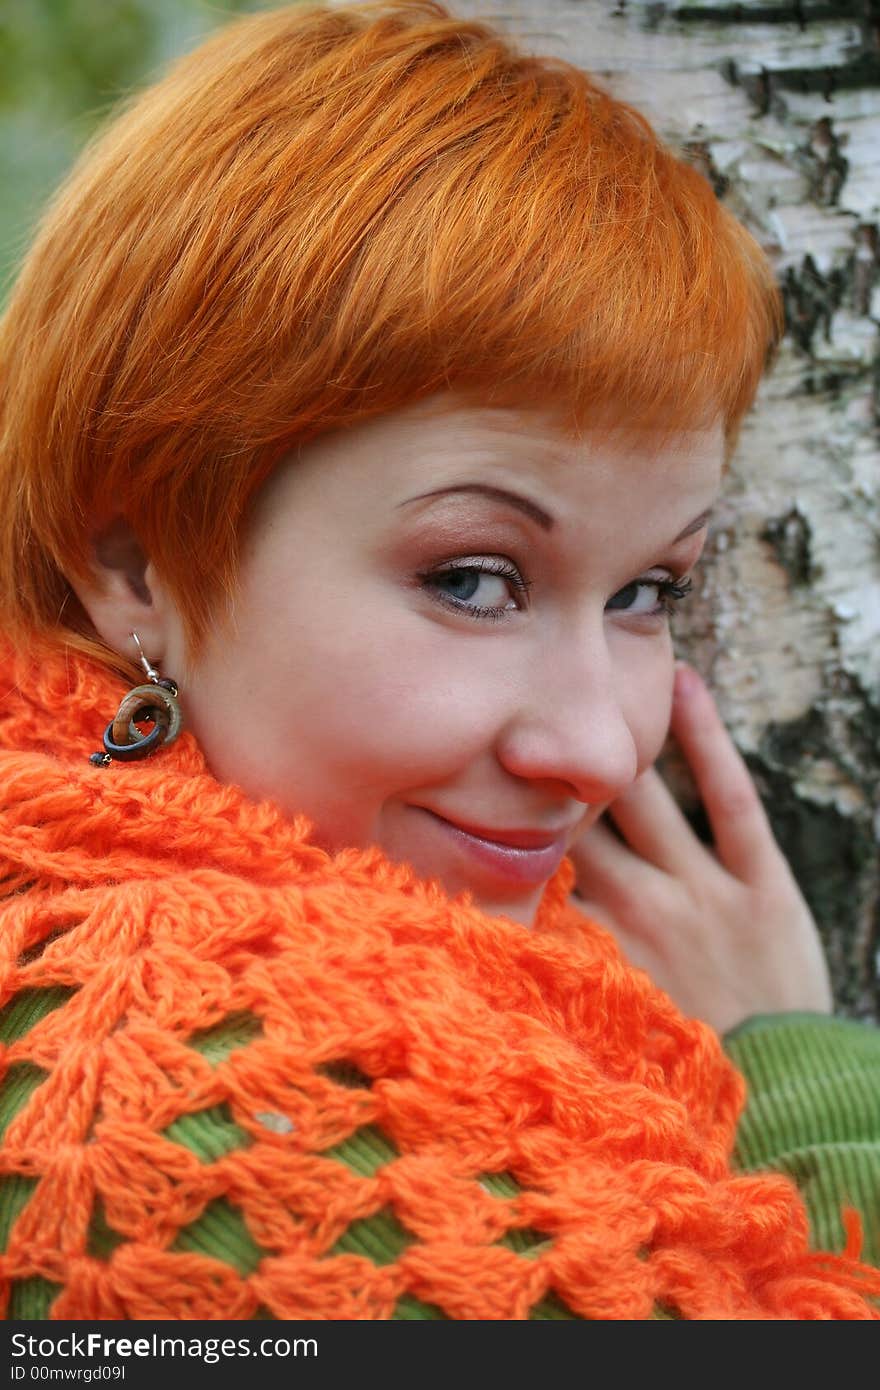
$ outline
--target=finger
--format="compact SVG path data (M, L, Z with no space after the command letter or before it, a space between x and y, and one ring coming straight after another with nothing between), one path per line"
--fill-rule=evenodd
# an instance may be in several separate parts
M574 892L571 900L581 914L615 936L617 927L607 906L593 899L581 896L580 892Z
M680 876L693 864L695 858L703 857L706 852L656 768L648 768L629 789L609 806L608 812L631 848L643 858L665 872Z
M766 814L747 768L721 720L710 692L695 670L683 663L677 663L671 731L681 747L694 776L722 864L740 880L746 880L778 852Z
M613 916L625 910L640 893L647 891L648 880L657 874L657 870L640 859L628 846L624 845L609 827L599 820L575 844L569 852L575 867L578 894L597 906L597 910L609 910Z

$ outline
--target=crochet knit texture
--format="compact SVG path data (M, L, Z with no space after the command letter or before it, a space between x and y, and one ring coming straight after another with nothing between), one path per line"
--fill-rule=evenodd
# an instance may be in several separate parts
M848 1256L810 1253L802 1200L786 1177L732 1174L728 1163L744 1089L709 1028L681 1016L668 998L622 961L609 935L570 906L571 866L566 863L546 890L534 930L479 912L466 894L453 899L373 849L330 856L309 841L310 827L215 781L190 734L148 761L94 769L88 761L126 686L87 659L36 648L28 658L4 652L0 682L0 1077L0 1293L6 1318L110 1319L271 1318L406 1319L874 1318L880 1276Z

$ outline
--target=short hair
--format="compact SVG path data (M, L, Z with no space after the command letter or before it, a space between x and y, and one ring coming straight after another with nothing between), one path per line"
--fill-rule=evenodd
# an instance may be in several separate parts
M242 18L222 28L131 104L84 154L46 213L0 325L0 620L7 632L60 638L111 662L67 582L91 573L90 531L119 514L128 520L180 609L189 652L195 654L220 605L235 593L240 536L249 500L280 459L318 434L358 423L440 390L456 389L496 405L519 405L530 396L581 425L609 406L628 420L678 429L719 417L732 440L781 331L778 295L767 259L749 233L720 205L706 179L661 142L643 117L565 61L526 55L488 23L456 18L434 0L391 0L347 7L289 7Z

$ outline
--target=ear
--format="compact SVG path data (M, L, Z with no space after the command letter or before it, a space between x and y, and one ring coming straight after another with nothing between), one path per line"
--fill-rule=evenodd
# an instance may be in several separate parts
M148 559L130 526L123 518L116 518L92 539L93 557L92 576L86 581L72 580L72 586L104 642L130 661L137 660L137 652L131 638L132 631L137 633L144 651L151 661L163 663L169 644L173 644L179 627L176 611L168 598L153 565Z

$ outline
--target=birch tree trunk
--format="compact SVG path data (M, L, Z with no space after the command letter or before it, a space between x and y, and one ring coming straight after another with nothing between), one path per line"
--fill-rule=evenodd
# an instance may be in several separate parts
M693 596L675 625L678 650L709 678L729 727L752 769L777 835L822 928L841 1012L876 1019L880 1010L880 535L878 289L880 174L880 0L669 0L503 0L456 0L455 12L494 19L529 51L557 54L593 73L614 94L640 108L665 138L696 163L771 255L784 290L788 327L781 357L744 429ZM667 773L686 801L689 794L674 760Z

